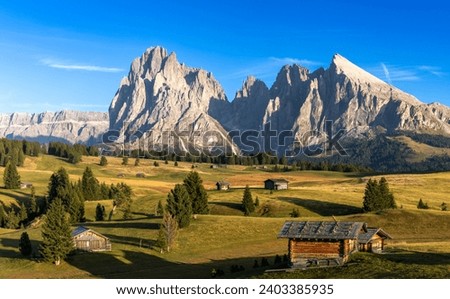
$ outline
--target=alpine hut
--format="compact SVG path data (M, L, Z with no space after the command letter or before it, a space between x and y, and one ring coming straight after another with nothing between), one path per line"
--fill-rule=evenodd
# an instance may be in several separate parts
M75 248L78 250L93 252L96 251L111 251L111 243L109 239L105 236L95 231L83 226L79 226L71 233Z
M286 221L278 234L278 238L284 238L288 239L289 262L292 267L298 267L303 268L311 266L332 266L341 265L347 262L349 257L353 252L358 251L358 236L367 231L365 222L346 222L306 221L300 222L292 221Z

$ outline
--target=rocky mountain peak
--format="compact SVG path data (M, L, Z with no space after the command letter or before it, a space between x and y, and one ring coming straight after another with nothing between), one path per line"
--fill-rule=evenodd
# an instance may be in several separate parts
M182 134L191 138L196 134L210 131L217 132L217 139L211 139L183 140L179 146L183 149L198 146L212 146L215 140L229 149L236 152L235 148L226 136L226 132L215 118L210 115L212 110L211 103L216 107L220 107L222 103L228 103L223 89L210 72L201 69L188 67L179 63L175 53L168 54L167 50L161 47L148 48L142 56L134 60L127 78L122 80L118 90L112 101L109 109L110 121L110 129L120 131L123 136L130 136L133 132L150 133L154 136L154 141L162 146L168 146L163 142L164 134L170 132L176 135Z
M257 79L253 76L248 76L246 80L244 82L240 90L236 92L235 99L251 99L256 100L260 99L266 95L267 95L269 90L265 83L261 80Z
M361 82L384 85L388 85L387 83L381 80L375 76L364 70L347 59L339 54L335 54L330 65L329 70L334 72L338 75L344 75L353 80Z

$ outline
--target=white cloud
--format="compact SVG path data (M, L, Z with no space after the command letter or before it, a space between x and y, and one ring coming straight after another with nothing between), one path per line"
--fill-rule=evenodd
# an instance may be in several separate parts
M421 65L423 66L419 66L418 69L429 73L438 77L442 77L447 74L443 72L442 72L440 67L433 66Z
M269 59L277 63L286 65L287 64L298 64L298 65L311 67L312 66L318 66L322 64L319 62L314 61L306 59L300 59L288 57L281 58L275 57L270 57Z
M68 70L77 70L95 72L104 72L111 73L122 72L123 70L124 69L112 67L106 67L93 65L79 64L70 64L56 61L49 59L42 59L40 62L45 65L52 68Z
M389 71L387 67L384 63L381 63L381 65L383 69L383 71L387 81L388 81L389 84L393 84L392 83Z

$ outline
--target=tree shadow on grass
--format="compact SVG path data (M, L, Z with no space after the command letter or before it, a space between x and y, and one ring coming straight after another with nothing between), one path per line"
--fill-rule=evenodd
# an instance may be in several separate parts
M115 221L107 222L109 221L95 222L90 222L84 223L81 225L91 228L114 228L121 227L119 228L138 229L159 229L159 224L157 223L142 222L136 221L131 221L127 220L129 221ZM143 219L147 219L149 218L145 218Z
M450 253L435 253L429 252L409 251L401 250L399 251L389 252L382 255L385 259L395 262L406 264L429 265L450 265Z
M278 199L289 203L297 205L313 212L321 216L339 216L355 214L361 213L363 209L352 206L344 204L334 203L316 200L310 199L306 199L291 197L279 197Z
M211 273L213 269L222 270L224 274L214 278L243 278L250 277L261 274L271 266L263 267L253 268L254 260L257 259L259 264L261 263L261 257L249 257L233 259L214 260L204 263L198 263L194 264L173 262L165 259L163 255L156 255L155 251L149 250L146 252L143 250L137 251L123 250L120 255L116 252L83 253L74 255L68 258L67 262L73 266L85 271L96 277L120 279L201 279L212 278ZM230 269L235 265L243 267L243 271L234 272ZM272 257L269 257L270 262L272 265Z
M211 202L208 204L212 205L221 206L232 209L239 211L242 211L242 204L238 203L228 202Z

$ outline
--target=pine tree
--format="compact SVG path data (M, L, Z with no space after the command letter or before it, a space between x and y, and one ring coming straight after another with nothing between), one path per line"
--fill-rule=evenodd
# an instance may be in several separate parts
M18 173L16 165L11 161L7 161L6 167L4 171L4 178L3 176L4 184L6 189L19 189L20 187L20 176Z
M28 213L30 220L34 219L38 214L39 212L37 203L35 190L34 186L31 187L30 200L30 206L28 210Z
M71 231L69 222L66 216L66 213L63 205L61 199L57 198L50 204L46 217L46 221L42 227L42 242L40 246L40 252L46 261L53 263L58 266L62 260L66 258L67 256L74 248L73 242L71 236Z
M105 207L99 203L98 203L96 207L96 213L95 220L98 221L104 221L106 217L106 214Z
M178 166L178 162L176 160L174 163L175 168L176 167Z
M397 208L396 202L395 202L393 194L390 191L389 186L387 180L383 177L382 177L379 182L379 189L382 202L382 208L385 209L393 209Z
M242 204L242 208L244 212L244 215L247 216L251 213L255 211L255 207L250 189L248 185L245 188L243 195Z
M157 245L161 250L161 252L165 251L169 253L174 246L176 241L178 230L178 223L175 217L168 213L164 213L162 222L160 226L160 229L158 234Z
M122 165L128 165L128 157L126 156L124 156L122 160Z
M59 197L61 200L66 197L70 183L69 177L67 171L62 167L55 172L51 175L48 187L48 202L49 204L54 200ZM68 203L63 202L64 206L68 207Z
M70 221L73 223L80 222L84 222L84 201L82 192L81 187L81 183L74 185L70 183L69 177L67 172L64 168L60 168L57 172L53 173L50 179L48 189L48 195L47 199L49 204L50 204L57 199L61 200L64 207L65 211L70 213Z
M107 166L108 164L107 158L105 156L101 156L99 164L101 165L99 166Z
M192 171L186 177L183 182L187 192L188 192L189 196L192 206L192 214L209 214L208 200L208 196L206 191L202 183L203 182L199 175L196 171Z
M32 252L32 245L28 235L27 232L23 232L21 235L19 243L19 250L23 256L30 256Z
M363 210L366 212L374 211L378 211L386 209L393 209L397 207L395 201L393 194L390 192L388 183L386 179L382 177L379 182L375 178L374 180L370 179L366 185L365 191L363 199Z
M5 223L5 227L9 229L16 229L19 227L19 223L20 221L19 217L14 210L15 209L11 209L8 214L7 214Z
M135 160L134 166L139 166L140 164L140 160L138 156Z
M164 213L164 207L161 200L159 200L158 203L156 210L156 214L157 216L165 214Z
M7 215L6 214L2 204L0 204L0 227L5 227Z
M17 160L17 166L21 166L20 167L24 166L25 157L23 152L22 149L18 149L17 152L18 152L17 157L18 157Z
M167 199L167 204L166 209L169 214L175 217L178 223L178 228L183 228L189 226L192 213L192 206L190 201L189 196L184 185L178 184L169 192Z
M86 167L85 171L83 173L81 181L81 188L83 196L84 199L88 201L91 200L97 200L100 195L100 186L99 182L95 177L90 167Z
M425 203L420 197L420 199L417 206L418 209L429 209L429 207L427 203Z
M19 219L19 224L23 225L27 222L28 218L27 208L25 206L23 202L22 202L20 206Z
M259 207L260 205L260 201L258 197L259 196L256 196L254 205L256 206L254 207Z
M377 180L375 180L369 179L368 183L366 185L365 191L363 199L363 209L365 212L376 211L380 210L379 208L378 201L379 197L380 199L380 194Z

